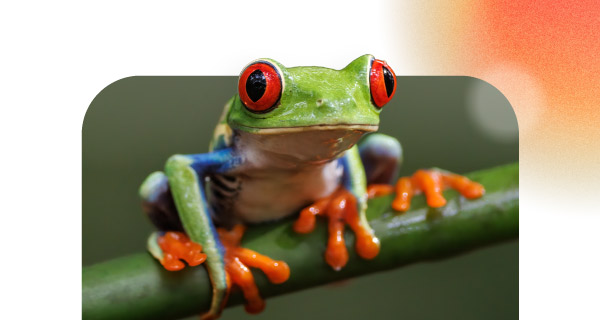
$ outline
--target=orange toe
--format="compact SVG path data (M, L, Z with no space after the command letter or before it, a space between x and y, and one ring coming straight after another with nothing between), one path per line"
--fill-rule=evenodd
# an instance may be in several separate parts
M343 225L341 222L335 223L329 223L335 225L330 227L330 234L328 244L325 255L325 259L328 264L335 270L339 270L345 266L349 258L344 239L343 234Z
M371 199L375 197L384 196L392 193L394 190L393 186L384 184L372 184L367 186L367 195L369 199Z
M428 198L426 199L428 206L433 208L437 208L445 206L447 202L445 198L440 194L436 193L433 193L425 196Z
M293 226L294 231L298 233L304 234L312 232L314 229L316 220L316 216L322 214L325 210L329 204L329 199L326 198L318 201L312 205L302 210L299 217L295 222Z
M430 170L418 170L413 176L411 180L413 186L425 193L426 199L429 206L435 208L444 206L446 203L446 201L442 195L443 187L443 181L442 176L439 172Z
M171 254L169 253L164 253L163 259L160 261L164 268L169 271L178 271L184 268L185 264Z
M367 232L362 234L357 234L356 246L356 250L359 256L365 259L371 259L375 258L378 254L380 250L380 243L378 238Z
M392 203L392 207L394 210L403 212L409 209L412 198L414 195L414 189L410 178L404 177L399 179L397 183L395 188L396 196Z
M261 312L265 306L265 302L261 297L255 283L254 278L250 270L236 257L226 260L226 270L231 278L232 282L241 288L246 301L245 308L248 313L255 314Z
M362 225L360 220L356 198L351 193L346 191L344 195L346 203L346 206L343 215L344 220L353 231L356 237L356 251L359 256L365 259L373 259L378 255L380 247L379 239L372 233L371 229ZM393 192L393 186L387 186L386 191Z
M464 196L469 199L475 199L480 197L484 195L485 194L485 190L483 186L481 184L477 183L473 183L473 185L469 186L470 187L464 189L463 196Z
M465 197L469 199L473 199L481 197L485 193L485 189L480 183L474 182L467 178L463 176L455 174L448 174L443 177L444 179L444 183L451 188L455 189Z
M283 261L276 261L266 256L260 254L252 250L240 247L235 249L235 254L241 262L249 267L257 268L263 271L271 283L279 284L288 280L290 275L290 270L288 265Z

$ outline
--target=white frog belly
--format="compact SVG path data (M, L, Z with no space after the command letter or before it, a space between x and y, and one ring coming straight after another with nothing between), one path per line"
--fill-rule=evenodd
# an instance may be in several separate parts
M328 163L295 170L259 170L251 171L239 177L240 181L240 188L233 204L232 210L234 217L243 222L255 223L279 219L295 213L304 207L311 204L315 201L331 194L339 187L343 173L343 168L335 160Z

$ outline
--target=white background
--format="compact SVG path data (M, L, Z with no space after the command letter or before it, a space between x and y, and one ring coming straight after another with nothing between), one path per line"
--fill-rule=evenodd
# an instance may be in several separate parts
M0 287L3 292L0 313L4 319L58 317L68 319L81 318L81 127L85 111L96 94L110 83L127 76L138 75L235 75L247 62L260 57L272 57L286 65L321 65L338 69L365 52L387 60L398 74L420 74L410 62L413 57L397 50L404 42L410 47L410 19L403 34L397 27L391 28L385 1L329 2L321 0L285 4L281 1L220 2L210 5L195 1L162 2L150 1L104 1L100 2L30 1L0 5L0 71L1 79L0 110L2 218L0 236ZM523 319L596 318L600 313L596 305L598 299L599 267L596 231L600 224L598 215L561 217L579 209L570 199L569 190L564 190L564 197L551 199L536 191L535 181L524 171L521 175L520 228L520 308Z

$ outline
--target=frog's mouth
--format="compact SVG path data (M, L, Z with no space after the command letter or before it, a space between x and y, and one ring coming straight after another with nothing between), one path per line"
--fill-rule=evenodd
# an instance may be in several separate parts
M242 130L238 131L240 143L246 145L247 149L255 151L254 155L261 154L261 163L270 162L272 166L291 167L302 165L322 164L338 157L341 153L355 145L364 134L378 130L378 125L350 124L336 124L334 125L318 125L278 128L256 128L246 131Z
M370 132L374 132L378 130L378 125L360 124L323 124L321 125L298 126L296 127L283 127L261 128L256 127L242 126L247 131L251 132L255 134L262 134L266 135L271 134L278 134L297 133L311 131L319 131L340 130L357 131L365 133Z

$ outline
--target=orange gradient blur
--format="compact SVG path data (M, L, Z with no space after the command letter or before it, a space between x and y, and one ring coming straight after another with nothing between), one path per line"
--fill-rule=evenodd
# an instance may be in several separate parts
M408 14L418 35L412 50L424 53L415 61L420 65L416 69L432 75L465 75L477 77L492 84L505 95L515 110L519 124L520 138L521 167L535 176L548 188L554 186L553 173L561 174L559 179L575 188L583 185L598 184L600 176L600 4L596 1L487 1L483 2L471 0L452 2L438 0L416 4ZM593 194L589 188L581 191ZM394 4L399 13L401 8Z

